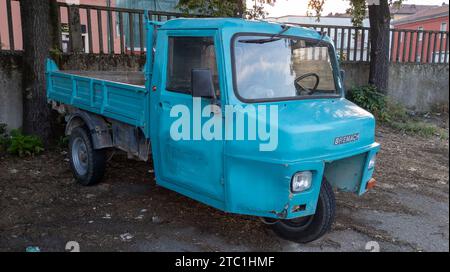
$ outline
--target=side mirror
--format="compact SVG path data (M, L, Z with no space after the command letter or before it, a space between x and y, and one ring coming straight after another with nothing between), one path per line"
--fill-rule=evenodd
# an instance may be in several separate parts
M212 73L210 69L192 69L191 76L191 83L192 93L193 97L216 99L215 91L214 89L213 78Z

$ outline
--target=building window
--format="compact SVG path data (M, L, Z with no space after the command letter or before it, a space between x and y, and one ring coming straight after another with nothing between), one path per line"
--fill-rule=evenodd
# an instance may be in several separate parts
M446 22L442 22L440 31L445 31L443 32L447 31L447 23Z
M419 41L422 41L423 39L423 32L424 28L422 27L418 27L419 35Z

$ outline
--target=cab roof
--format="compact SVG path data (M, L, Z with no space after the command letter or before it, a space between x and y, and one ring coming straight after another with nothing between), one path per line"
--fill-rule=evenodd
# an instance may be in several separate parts
M166 30L211 29L215 29L233 32L247 32L270 33L277 33L281 31L281 26L284 24L264 21L247 20L235 18L180 18L167 21L161 26L160 30ZM321 34L315 30L298 26L289 25L291 28L286 35L291 34L297 36L306 36L319 39Z

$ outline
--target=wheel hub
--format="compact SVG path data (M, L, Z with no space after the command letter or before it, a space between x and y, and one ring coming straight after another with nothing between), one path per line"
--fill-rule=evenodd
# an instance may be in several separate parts
M76 138L73 143L72 148L72 159L74 167L76 171L79 175L84 175L87 173L88 169L88 156L87 147L83 139L81 138Z

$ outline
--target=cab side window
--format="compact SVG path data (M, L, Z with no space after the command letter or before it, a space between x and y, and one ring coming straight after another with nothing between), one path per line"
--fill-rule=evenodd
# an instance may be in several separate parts
M207 68L211 70L213 76L213 80L216 93L220 94L219 87L219 81L215 47L213 37L169 37L169 49L167 79L167 90L171 91L184 93L188 94L192 94L191 85L191 73L192 69L203 69Z

